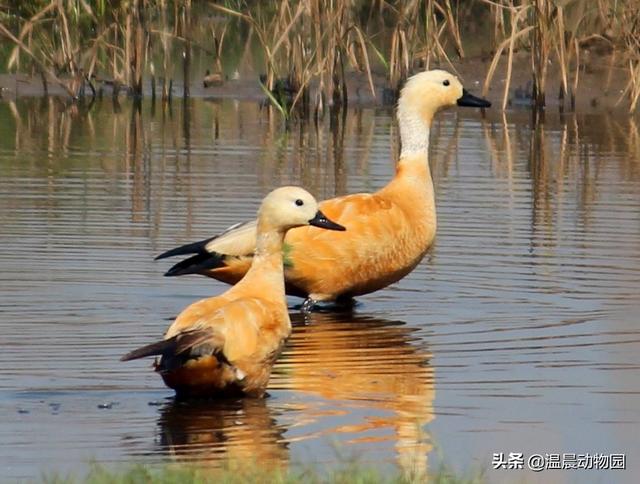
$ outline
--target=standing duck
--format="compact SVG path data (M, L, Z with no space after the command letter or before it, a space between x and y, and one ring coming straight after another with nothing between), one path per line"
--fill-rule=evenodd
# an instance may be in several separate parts
M258 212L255 253L248 270L236 285L221 295L201 300L187 307L167 330L163 340L135 350L122 357L122 362L148 356L161 356L154 366L168 386L175 390L178 397L199 397L245 395L259 397L264 395L272 367L291 329L285 295L283 267L283 242L287 231L294 227L312 225L326 229L344 231L344 227L327 219L319 209L316 200L306 191L297 187L283 187L273 191L264 199Z
M434 70L416 74L408 80L401 92L397 109L401 143L401 153L394 178L377 193L364 193L342 196L321 202L320 207L331 219L350 227L347 233L330 232L307 227L290 230L285 239L285 277L287 294L308 298L301 309L308 310L317 302L342 300L373 292L396 282L412 271L421 260L433 242L436 234L436 215L433 185L428 160L429 132L433 117L441 109L449 106L490 107L490 102L472 95L465 90L457 77L443 70ZM234 285L250 267L256 247L256 221L234 225L218 236L170 250L160 255L157 259L178 255L195 254L173 266L165 275L202 274Z

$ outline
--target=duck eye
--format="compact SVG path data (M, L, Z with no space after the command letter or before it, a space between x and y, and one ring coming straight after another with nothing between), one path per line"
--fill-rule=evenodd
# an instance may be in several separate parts
M450 81L448 80L444 80L443 83L444 86L448 86L450 85Z
M296 205L298 206L302 206L304 204L303 200L299 199L298 198L295 202Z

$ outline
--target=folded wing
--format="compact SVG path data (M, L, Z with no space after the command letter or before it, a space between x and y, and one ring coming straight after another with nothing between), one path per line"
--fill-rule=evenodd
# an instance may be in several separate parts
M209 271L237 263L243 259L250 259L253 255L256 243L256 220L234 225L217 236L181 246L170 250L156 257L157 260L180 255L187 255L194 254L171 267L164 275L168 276L176 276L190 274L205 274Z
M261 300L248 298L229 302L216 310L208 311L208 300L203 300L192 305L180 315L168 330L166 339L136 349L123 356L120 360L125 361L151 356L162 356L165 361L161 366L175 368L176 359L183 363L189 360L211 355L217 356L220 361L229 362L253 356L261 351L258 347L258 337L261 323L268 322L269 310ZM212 303L218 298L210 298Z

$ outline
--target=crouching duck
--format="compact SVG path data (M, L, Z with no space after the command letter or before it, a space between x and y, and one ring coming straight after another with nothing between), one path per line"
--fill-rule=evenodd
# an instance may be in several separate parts
M273 365L291 329L285 296L282 249L286 232L293 227L312 225L325 229L344 231L344 227L329 220L318 208L318 203L309 193L299 187L283 187L273 191L264 199L258 212L255 253L247 272L236 285L221 295L201 300L187 307L176 319L166 333L163 340L135 350L122 357L122 362L148 356L160 356L155 365L166 385L175 390L178 397L200 397L245 395L259 397L264 395Z
M306 297L303 310L310 309L316 301L332 301L367 294L385 287L399 280L412 271L422 259L434 240L436 232L436 215L433 186L428 160L429 132L433 117L441 109L449 106L490 107L490 102L472 95L465 90L457 77L443 70L434 70L416 74L408 80L401 92L397 109L401 143L401 153L394 178L378 192L346 195L321 202L320 207L327 216L349 228L347 233L329 232L307 227L291 230L285 238L286 256L285 278L287 294ZM256 221L234 226L217 236L170 250L160 255L157 259L178 255L195 254L173 266L165 275L202 274L233 285L249 270L256 246Z

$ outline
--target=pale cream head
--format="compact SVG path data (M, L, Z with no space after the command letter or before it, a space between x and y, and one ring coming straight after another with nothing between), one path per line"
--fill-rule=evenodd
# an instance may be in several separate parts
M274 190L265 197L258 213L258 225L264 229L278 230L283 232L294 227L309 225L314 225L335 230L345 230L341 227L328 220L319 212L318 203L312 195L302 188L291 186L286 186Z
M443 70L432 70L419 73L408 79L401 92L398 104L398 119L409 116L417 116L429 124L433 116L441 108L456 105L458 100L463 97L463 86L457 77Z
M417 74L408 79L400 94L397 112L402 143L402 149L401 158L420 156L426 157L429 141L429 130L433 117L438 110L453 105L473 107L489 107L490 103L485 100L478 98L465 91L459 79L454 75L442 70L432 70Z

